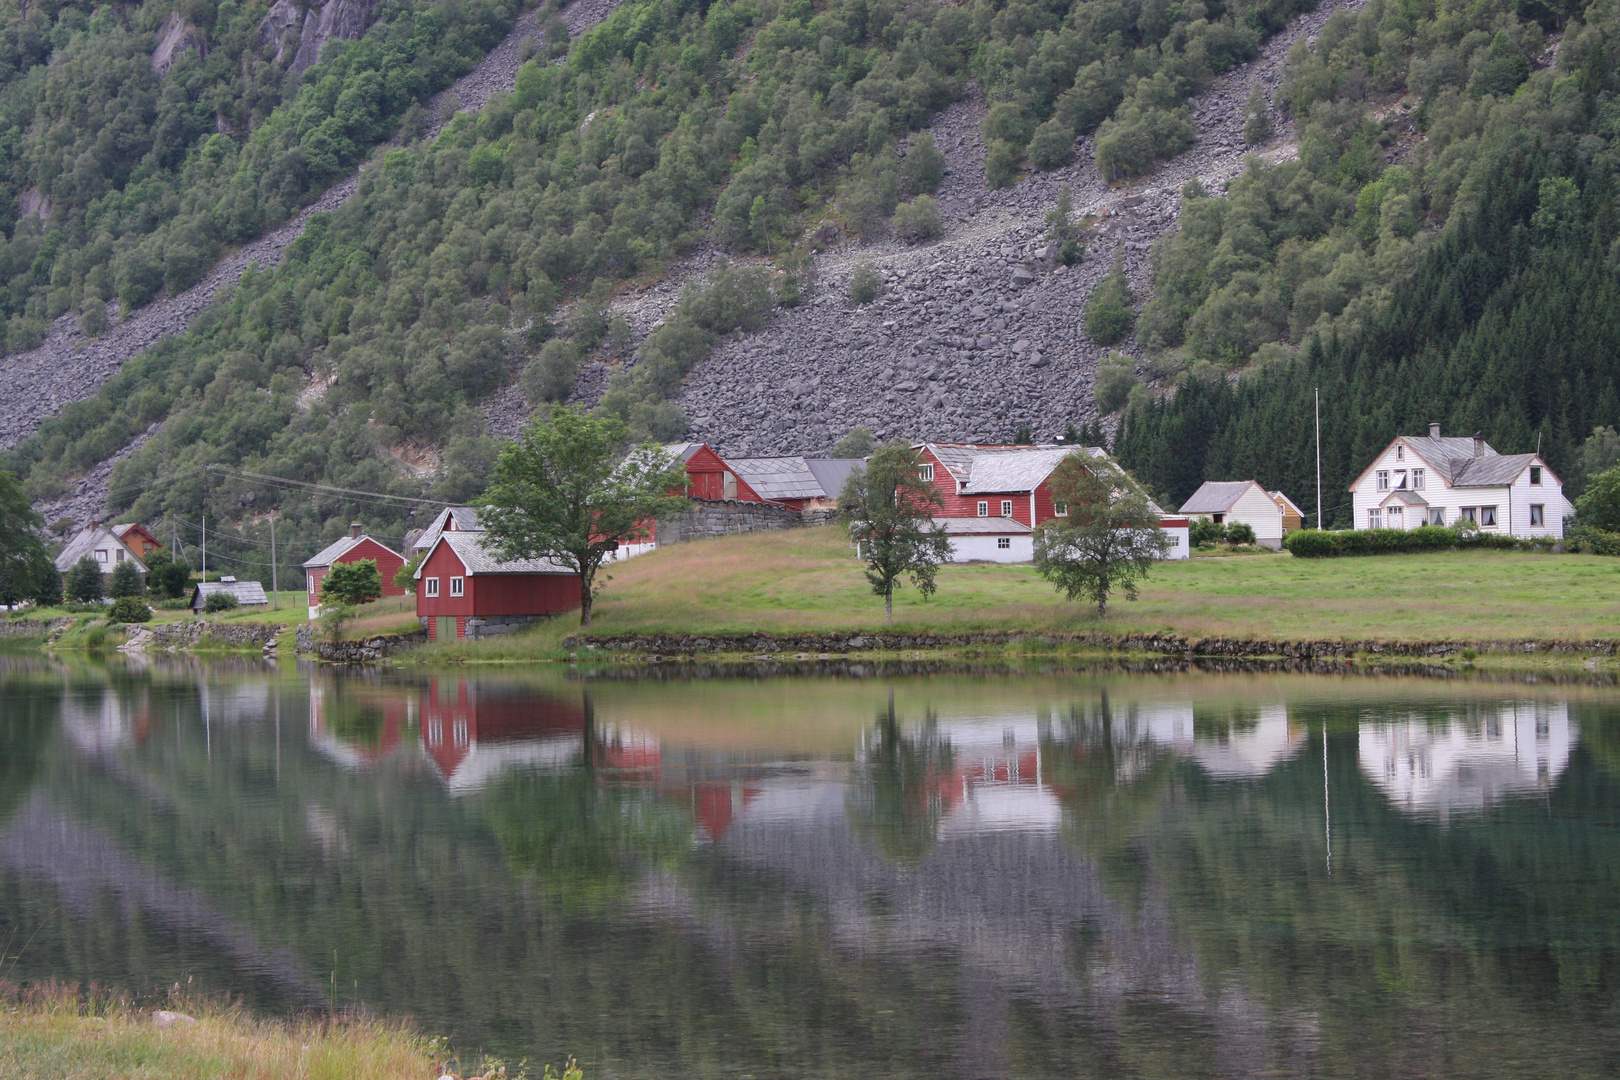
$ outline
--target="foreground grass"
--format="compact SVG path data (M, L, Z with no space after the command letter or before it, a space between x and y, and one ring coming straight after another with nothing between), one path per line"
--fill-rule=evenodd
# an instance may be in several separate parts
M1620 561L1600 557L1492 552L1445 553L1301 561L1285 554L1166 563L1155 568L1134 604L1119 598L1101 620L1087 605L1066 602L1028 566L978 565L941 567L936 597L926 602L909 586L896 593L895 631L1165 632L1200 638L1218 636L1296 639L1469 640L1608 638L1620 633ZM839 528L829 527L717 539L665 548L610 569L589 634L774 632L787 633L885 629L881 599L873 595ZM429 652L447 659L517 659L555 654L578 623L567 616L525 634L486 643L435 647Z
M94 1006L83 1012L76 994L48 994L0 1003L0 1077L49 1077L53 1080L215 1080L402 1080L437 1076L431 1043L402 1026L381 1021L281 1023L253 1020L234 1010L195 1010L195 1022L158 1027L149 1012L121 1006Z

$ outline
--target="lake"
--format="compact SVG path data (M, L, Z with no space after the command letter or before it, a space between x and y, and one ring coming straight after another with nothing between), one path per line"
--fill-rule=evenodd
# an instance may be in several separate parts
M254 660L67 660L4 652L0 657L0 980L60 979L161 999L167 991L232 996L267 1015L359 1006L412 1019L462 1049L542 1062L577 1056L589 1077L1616 1077L1620 1068L1620 691L1483 681L1065 671L986 675L632 678L552 670L326 670Z

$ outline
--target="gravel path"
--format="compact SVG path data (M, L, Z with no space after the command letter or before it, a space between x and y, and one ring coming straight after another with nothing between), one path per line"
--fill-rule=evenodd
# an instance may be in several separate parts
M356 192L359 180L358 168L287 222L226 256L198 283L177 296L163 297L120 320L116 302L108 306L113 325L98 339L88 339L77 330L75 313L64 314L53 323L43 343L32 350L0 359L0 367L10 388L0 415L0 449L11 448L35 432L43 421L72 403L89 397L127 361L168 335L184 332L204 309L252 264L273 267L315 214L335 209ZM510 91L527 49L526 41L538 34L539 10L522 15L504 40L486 55L476 68L428 103L433 121L425 138L435 137L451 117L450 104L459 103L459 111L480 109L495 94ZM576 35L603 19L616 7L617 0L574 0L562 12L571 34Z

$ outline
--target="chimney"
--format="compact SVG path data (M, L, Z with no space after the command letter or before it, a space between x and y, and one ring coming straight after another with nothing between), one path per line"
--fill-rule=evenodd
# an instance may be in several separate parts
M351 539L360 539L362 532L362 527L360 523L356 522L350 524L350 533Z
M1429 437L1434 440L1439 440L1441 437L1441 424L1437 423L1429 423Z
M1481 432L1476 432L1473 438L1473 456L1477 458L1484 456L1484 450L1485 444Z

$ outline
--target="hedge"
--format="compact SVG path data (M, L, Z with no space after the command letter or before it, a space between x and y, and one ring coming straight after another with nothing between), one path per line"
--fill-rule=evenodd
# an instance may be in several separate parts
M1407 553L1446 550L1481 550L1485 549L1547 551L1563 541L1558 537L1544 537L1522 539L1511 536L1459 530L1441 526L1422 526L1409 530L1387 529L1352 530L1339 532L1304 529L1289 533L1284 540L1284 548L1296 557L1309 558ZM1620 534L1598 534L1604 537L1605 551L1594 544L1586 549L1601 554L1620 554ZM1577 546L1572 544L1566 550L1578 550Z

